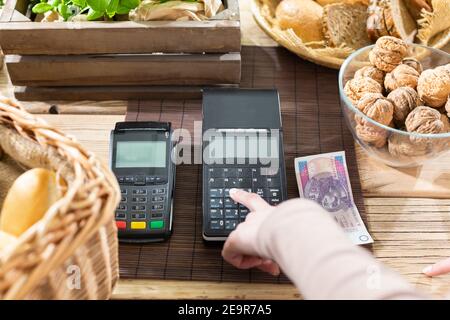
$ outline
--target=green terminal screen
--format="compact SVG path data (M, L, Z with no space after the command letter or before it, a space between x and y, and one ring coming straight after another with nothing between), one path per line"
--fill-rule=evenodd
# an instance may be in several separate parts
M166 141L118 141L116 148L116 162L115 164L116 168L164 168L166 165Z

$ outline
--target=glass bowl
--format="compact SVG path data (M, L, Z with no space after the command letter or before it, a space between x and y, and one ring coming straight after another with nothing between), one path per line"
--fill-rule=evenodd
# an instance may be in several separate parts
M339 88L342 108L345 120L354 138L370 157L374 158L392 167L413 167L421 165L427 161L436 158L449 150L450 142L450 132L437 134L426 134L412 133L390 127L379 123L368 117L356 108L349 99L344 92L344 87L347 81L353 78L355 72L362 67L370 65L368 55L373 45L358 50L348 57L343 64L340 70L339 77ZM424 70L446 64L450 63L450 54L443 51L411 43L409 56L413 56L421 62ZM364 123L363 127L357 123Z

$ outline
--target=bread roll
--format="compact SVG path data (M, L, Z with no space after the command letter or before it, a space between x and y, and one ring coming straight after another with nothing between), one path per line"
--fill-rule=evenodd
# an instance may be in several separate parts
M0 230L13 236L18 237L44 216L50 206L60 198L56 178L55 172L45 169L39 168L35 168L24 173L17 178L9 190L4 202L0 217Z
M284 0L277 6L276 13L276 18L281 29L293 29L297 36L304 42L320 41L324 40L322 29L322 21L323 9L319 4L312 0Z

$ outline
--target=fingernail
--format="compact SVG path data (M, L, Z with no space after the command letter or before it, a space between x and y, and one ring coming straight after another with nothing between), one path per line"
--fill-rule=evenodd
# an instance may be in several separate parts
M233 188L232 187L229 191L229 193L230 195L235 194L238 190L239 189Z
M431 272L433 267L431 265L426 267L425 267L422 272L426 274L430 273Z

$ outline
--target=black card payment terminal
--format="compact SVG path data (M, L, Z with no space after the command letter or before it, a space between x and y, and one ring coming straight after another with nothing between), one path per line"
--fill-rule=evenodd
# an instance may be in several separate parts
M205 89L203 93L203 238L207 241L223 241L246 217L249 212L248 208L234 202L229 195L229 190L234 187L258 194L271 204L276 205L287 198L282 129L278 91L274 90L236 89Z
M171 158L171 154L173 149L171 124L163 122L118 122L111 134L110 157L111 168L118 180L121 191L121 201L116 211L115 217L120 241L125 242L150 242L163 241L170 236L172 229L173 199L175 179L175 165Z

